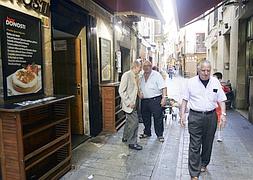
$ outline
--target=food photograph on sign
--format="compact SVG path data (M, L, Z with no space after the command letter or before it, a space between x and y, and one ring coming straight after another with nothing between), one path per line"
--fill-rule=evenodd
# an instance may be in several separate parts
M7 84L8 92L8 96L17 95L28 93L35 93L39 91L42 87L41 78L41 66L36 64L30 64L25 67L21 69L19 69L15 72L7 77Z

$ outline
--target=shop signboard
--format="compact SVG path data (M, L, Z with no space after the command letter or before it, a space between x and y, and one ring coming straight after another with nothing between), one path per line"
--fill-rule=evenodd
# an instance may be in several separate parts
M21 7L23 6L24 7L28 10L32 10L37 12L38 13L43 15L49 17L50 13L50 0L5 0L7 3L8 1L14 5L16 4Z
M43 94L43 72L41 36L41 23L40 19L18 12L2 6L0 6L0 29L1 49L3 77L4 99L8 100L13 98L30 96L35 95Z

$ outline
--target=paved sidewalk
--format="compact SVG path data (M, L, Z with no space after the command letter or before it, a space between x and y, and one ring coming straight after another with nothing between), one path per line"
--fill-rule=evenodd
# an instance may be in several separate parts
M120 179L129 180L190 180L188 169L188 151L189 135L187 129L181 128L177 121L167 121L165 124L165 143L160 143L153 133L151 138L138 140L143 147L142 151L129 150L127 146L121 142L123 128L118 132L111 135L107 134L103 134L97 137L91 139L81 145L73 151L73 160L72 158L73 168L61 180L83 180L87 179L102 180L116 180ZM251 124L237 112L232 110L228 112L228 124L223 134L225 139L222 143L218 143L215 138L211 162L206 173L201 174L200 180L249 180L253 179L253 139L253 125ZM171 91L168 94L173 96L181 92L179 84L182 84L182 78L176 78L168 81L168 86ZM141 133L143 129L143 124L140 124L139 132ZM173 92L172 88L177 89Z
M140 140L140 144L144 146L143 151L129 150L127 145L121 142L123 128L118 133L111 135L101 135L86 142L73 151L73 169L62 178L64 180L77 180L92 178L96 180L105 180L128 179L142 180L155 179L162 179L165 177L175 177L176 175L177 160L179 149L178 147L180 134L180 129L176 121L166 127L165 137L166 141L165 143L160 143L157 139L154 134L149 138ZM140 124L140 128L139 132L142 132L143 124Z

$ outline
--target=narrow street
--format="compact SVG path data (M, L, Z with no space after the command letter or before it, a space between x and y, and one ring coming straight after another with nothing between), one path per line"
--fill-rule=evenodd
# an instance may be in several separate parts
M83 143L73 151L72 170L62 177L62 180L82 180L86 179L103 180L131 179L140 180L189 180L190 178L188 171L188 150L189 136L187 128L181 128L177 121L167 121L165 124L165 143L160 143L154 134L149 139L139 140L139 144L143 146L143 151L128 150L128 146L121 142L123 128L118 132L112 135L106 134L102 134ZM249 180L253 179L253 175L252 171L253 165L253 125L251 124L237 112L233 110L229 110L227 114L228 120L227 126L223 134L224 138L223 142L217 142L215 138L211 162L208 167L208 171L200 176L200 180L235 180L239 179L244 180ZM180 99L180 95L185 79L179 77L171 79L167 79L169 97L175 97L176 100ZM139 132L141 133L143 129L143 125L141 122Z

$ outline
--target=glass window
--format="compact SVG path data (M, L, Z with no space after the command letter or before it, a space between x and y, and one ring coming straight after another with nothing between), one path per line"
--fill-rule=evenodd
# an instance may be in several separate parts
M218 9L215 9L214 14L214 25L215 27L218 21Z
M248 56L247 54L249 61L249 75L251 75L252 77L253 73L253 41L251 40L252 41L248 41L247 46L247 50Z
M205 33L196 33L196 41L195 52L197 53L201 53L206 52L205 41Z
M208 34L210 34L210 18L208 18Z

